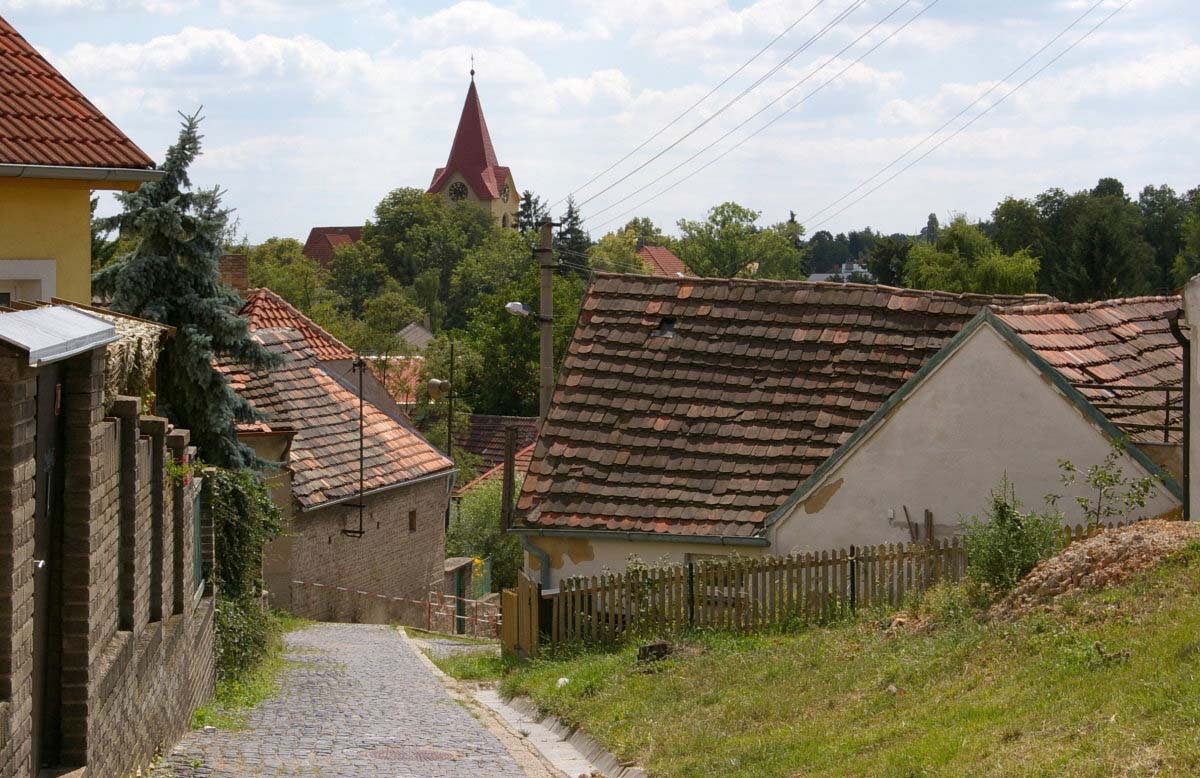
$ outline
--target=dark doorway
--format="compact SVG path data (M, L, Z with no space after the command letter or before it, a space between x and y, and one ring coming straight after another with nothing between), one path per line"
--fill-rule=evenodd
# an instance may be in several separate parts
M62 511L65 471L63 393L60 364L47 364L39 369L37 389L35 510L34 523L34 612L32 743L35 767L57 766L59 762L61 691L62 627Z

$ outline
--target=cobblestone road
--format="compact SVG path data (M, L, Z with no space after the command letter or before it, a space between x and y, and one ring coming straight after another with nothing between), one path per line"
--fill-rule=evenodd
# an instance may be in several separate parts
M282 681L280 693L248 714L245 729L234 731L192 732L181 741L166 761L175 776L321 776L347 778L418 776L425 778L459 778L523 776L522 771L498 740L459 704L450 698L437 678L391 626L319 624L288 635L288 659L295 663Z

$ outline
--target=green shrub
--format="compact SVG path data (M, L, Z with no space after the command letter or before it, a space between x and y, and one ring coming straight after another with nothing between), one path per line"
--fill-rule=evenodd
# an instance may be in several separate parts
M212 510L217 552L213 577L217 592L215 627L215 650L218 679L229 680L251 671L268 652L276 626L271 616L262 606L262 555L265 544L282 530L281 516L259 476L251 470L216 470L212 486Z
M967 572L969 577L996 594L1007 593L1041 560L1057 552L1062 540L1061 515L1056 513L1042 514L1023 512L1012 486L1005 476L998 488L992 491L986 521L972 516L964 522L964 536L967 559Z
M961 583L952 583L940 582L923 592L917 611L922 618L927 618L938 624L953 624L961 622L975 615L976 611L975 604L969 587Z
M497 591L516 585L517 573L523 565L523 553L519 536L505 532L501 529L502 479L492 478L478 485L461 498L457 513L448 530L446 540L447 556L468 556L480 559L488 557L492 559L492 588ZM519 478L514 489L514 497L520 490Z

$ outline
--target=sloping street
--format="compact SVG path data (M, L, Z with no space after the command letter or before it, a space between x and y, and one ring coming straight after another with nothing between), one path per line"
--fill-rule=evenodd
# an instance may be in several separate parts
M174 776L335 776L342 778L419 776L431 778L464 778L476 776L514 777L527 775L496 737L449 694L429 668L393 627L372 625L318 624L287 635L289 668L281 682L280 692L249 713L244 730L194 731L182 740L165 761Z

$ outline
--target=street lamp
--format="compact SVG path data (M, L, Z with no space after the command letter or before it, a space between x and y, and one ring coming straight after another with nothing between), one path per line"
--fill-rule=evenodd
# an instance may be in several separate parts
M505 309L510 315L526 317L533 315L532 310L524 303L516 301L506 303Z

